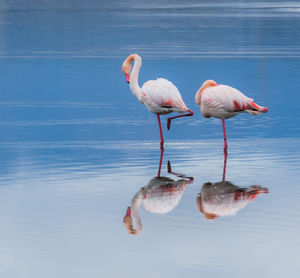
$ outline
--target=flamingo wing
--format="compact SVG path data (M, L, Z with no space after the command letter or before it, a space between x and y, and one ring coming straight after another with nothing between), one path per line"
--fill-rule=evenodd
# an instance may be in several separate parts
M201 100L202 103L209 108L216 109L221 109L227 112L241 112L247 110L251 110L254 108L252 107L253 99L249 98L242 93L236 89L226 85L217 85L219 86L210 87L204 90Z
M166 108L172 108L182 110L184 111L187 110L185 103L183 101L179 91L175 85L171 82L167 80L162 78L158 78L157 80L151 80L146 82L142 87L142 94L143 96L142 101L146 103L150 102L155 105Z

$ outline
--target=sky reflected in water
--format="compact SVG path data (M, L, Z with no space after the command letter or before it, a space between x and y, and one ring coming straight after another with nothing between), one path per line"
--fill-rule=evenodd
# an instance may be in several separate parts
M296 262L299 248L298 232L300 227L299 216L299 159L300 147L298 139L260 139L254 141L231 139L225 180L241 188L259 186L268 190L268 194L261 194L230 216L220 216L213 220L207 220L198 209L197 200L205 184L222 181L223 167L222 140L178 141L166 143L161 176L172 181L187 180L183 183L177 182L177 190L172 182L163 188L150 191L150 182L156 179L160 157L159 142L131 142L127 141L109 142L75 142L39 143L1 144L1 151L7 155L1 159L0 220L2 224L0 253L2 273L8 273L13 277L23 276L25 270L35 277L42 275L49 277L56 275L79 277L86 274L105 274L115 276L130 273L135 277L149 268L149 260L152 266L146 276L166 277L188 273L193 277L200 274L231 276L244 271L247 278L264 273L267 277L278 277L286 273L295 274L299 269ZM138 236L129 235L123 224L123 216L138 194L143 202L148 201L147 210L140 204L139 213L143 229ZM167 165L169 159L173 173L169 173ZM119 267L113 267L112 262L117 263Z
M300 247L299 194L300 146L299 107L300 37L299 33L300 3L293 1L213 1L126 1L43 1L35 3L14 0L0 2L0 206L0 277L7 277L184 277L241 277L296 277L300 270L298 259ZM139 83L159 77L168 78L178 87L186 103L195 113L193 117L175 120L169 132L166 128L166 117L161 118L166 143L159 179L158 174L160 161L159 134L156 118L132 95L121 71L122 62L130 53L138 53L143 59ZM217 119L204 119L194 101L195 94L205 79L212 79L237 88L260 104L269 107L269 113L255 117L243 114L226 121L229 155L224 179L223 135L221 121Z

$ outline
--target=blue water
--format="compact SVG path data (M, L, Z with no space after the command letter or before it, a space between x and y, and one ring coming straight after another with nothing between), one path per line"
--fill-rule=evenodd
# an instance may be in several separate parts
M184 277L242 277L297 277L300 270L298 262L300 221L299 189L300 151L299 104L300 40L300 6L298 2L274 1L201 1L84 1L0 2L0 224L0 277ZM178 87L186 104L195 112L194 117L174 120L170 132L166 128L166 117L161 117L166 144L162 164L160 186L155 185L160 158L159 133L155 115L149 112L132 94L121 71L122 62L130 53L137 53L144 59L140 75L140 84L160 76L169 79ZM204 119L194 101L195 94L205 79L211 79L237 88L260 104L268 107L270 112L256 117L246 114L239 115L226 122L229 149L225 180L233 184L227 188L217 185L222 181L223 167L223 142L221 121L217 119ZM230 215L220 216L208 221L197 205L198 198L207 194L207 183L212 183L210 205L217 200L233 204ZM123 223L126 209L137 201L142 226L136 235L130 234ZM262 188L266 191L254 196L253 186ZM132 227L137 232L138 226L134 220ZM168 160L173 172L168 172Z

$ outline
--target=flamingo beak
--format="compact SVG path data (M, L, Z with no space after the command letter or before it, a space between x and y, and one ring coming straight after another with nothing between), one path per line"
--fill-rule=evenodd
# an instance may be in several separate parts
M126 74L125 73L126 82L129 83L130 83L130 75Z
M126 213L126 217L131 217L131 209L132 208L128 207Z

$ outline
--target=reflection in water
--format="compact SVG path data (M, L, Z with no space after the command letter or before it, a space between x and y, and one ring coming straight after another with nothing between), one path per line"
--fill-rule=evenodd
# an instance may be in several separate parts
M199 210L203 215L207 219L215 219L220 216L234 215L240 210L247 206L247 204L253 201L259 194L264 193L268 193L268 189L261 186L255 185L243 188L235 185L225 180L226 169L227 159L227 154L224 159L223 176L221 182L214 183L208 182L203 185L200 193L196 200L197 206Z
M128 207L123 222L125 227L131 235L132 234L136 235L141 232L143 227L139 212L140 205L143 203L145 209L150 212L153 213L163 214L168 213L174 209L178 205L183 193L187 186L189 184L193 182L193 177L188 177L182 174L178 173L172 171L170 162L168 160L168 172L182 179L178 180L174 180L170 178L160 176L161 167L163 156L163 149L161 149L161 154L159 163L158 174L157 176L151 179L146 187L142 187L134 196L131 202L131 207ZM134 219L136 227L134 230L133 226L133 219Z
M219 216L223 216L234 215L240 210L244 208L248 203L252 201L261 193L268 193L268 189L263 187L254 185L246 188L242 188L235 185L227 181L222 182L214 183L214 184L209 182L205 183L202 188L200 194L197 198L197 206L199 210L203 214L206 219L215 219Z

